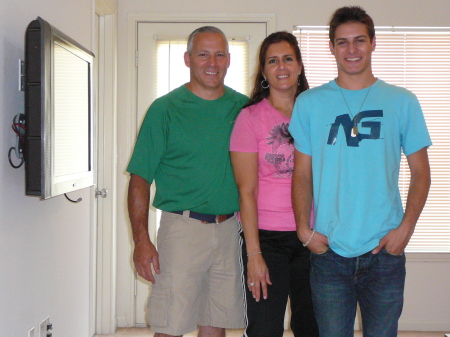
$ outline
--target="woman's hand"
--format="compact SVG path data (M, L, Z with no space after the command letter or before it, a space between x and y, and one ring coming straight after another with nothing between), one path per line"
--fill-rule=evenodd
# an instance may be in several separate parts
M248 261L247 266L248 269L247 274L247 284L249 288L253 295L253 297L258 303L261 297L261 292L264 299L267 299L268 295L268 284L272 285L269 274L269 270L261 254L256 254L248 257Z

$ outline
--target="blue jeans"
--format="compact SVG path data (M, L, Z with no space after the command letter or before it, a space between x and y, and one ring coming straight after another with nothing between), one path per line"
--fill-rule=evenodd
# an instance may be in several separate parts
M369 252L355 258L346 258L339 255L329 248L327 252L320 254L311 253L311 285L314 308L316 317L319 327L320 337L349 337L354 336L354 326L357 304L359 303L361 312L363 331L363 337L397 337L398 321L402 311L405 276L405 255L392 255L383 248L377 255Z

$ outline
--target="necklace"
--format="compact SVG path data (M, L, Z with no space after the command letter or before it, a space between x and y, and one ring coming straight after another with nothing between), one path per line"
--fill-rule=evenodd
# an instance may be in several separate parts
M349 112L350 116L354 121L351 134L352 137L356 137L357 136L359 132L358 130L357 123L356 119L354 119L353 115L350 109L342 90L337 81L337 79L335 79L335 81L338 87L346 105ZM369 86L369 89L366 94L362 102L360 107L357 112L358 113L360 112L366 99L368 96L373 85L373 84Z
M287 107L282 106L278 106L276 107L270 95L267 97L266 98L270 105L282 115L287 118L291 118L293 107L295 99L293 99L292 105L290 105Z

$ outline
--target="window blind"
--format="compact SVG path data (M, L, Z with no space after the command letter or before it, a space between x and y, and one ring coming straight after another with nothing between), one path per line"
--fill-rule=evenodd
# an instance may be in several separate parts
M391 84L407 88L416 94L421 104L433 144L428 151L431 169L432 182L427 202L406 251L430 253L450 252L450 28L426 28L376 27L376 49L372 55L372 69L375 76ZM337 76L336 63L329 49L328 29L323 27L307 27L295 26L294 33L298 39L307 78L311 88L327 82ZM400 171L399 186L404 208L409 187L410 175L406 159L403 154Z

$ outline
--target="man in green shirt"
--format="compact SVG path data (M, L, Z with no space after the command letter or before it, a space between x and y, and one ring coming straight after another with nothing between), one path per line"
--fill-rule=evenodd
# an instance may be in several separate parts
M243 304L238 226L234 213L238 210L238 195L233 176L228 151L230 133L237 115L248 98L224 85L224 80L230 61L226 37L218 28L208 26L197 29L190 35L184 61L190 69L190 81L157 100L150 106L143 123L127 171L131 173L128 195L128 206L135 246L133 258L137 273L154 284L149 303L149 320L156 337L169 336L179 336L199 328L199 337L225 337L225 328L235 329L244 327ZM149 239L148 224L150 185L154 180L157 191L152 205L163 211L158 236L158 250Z

